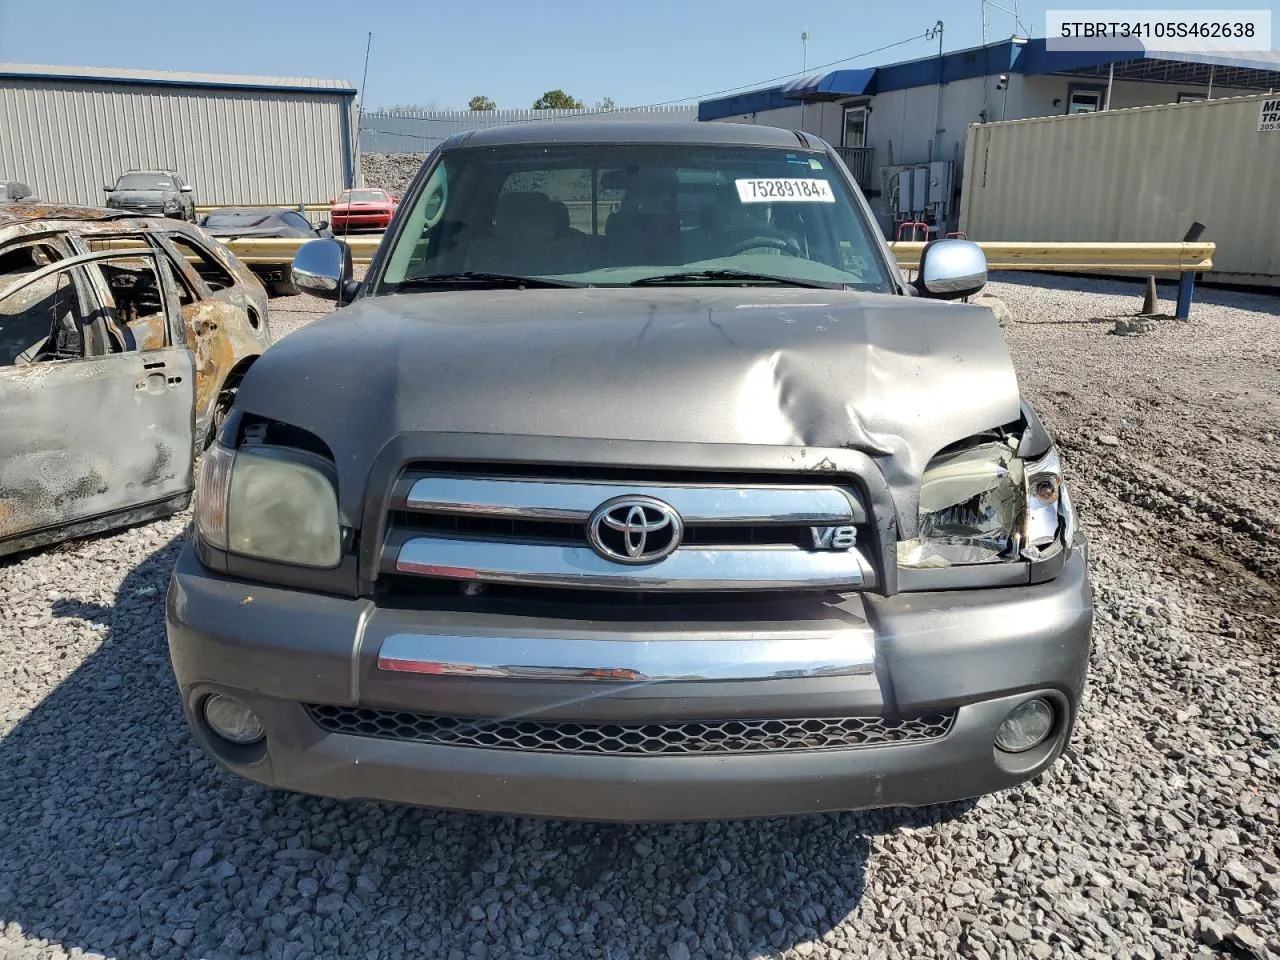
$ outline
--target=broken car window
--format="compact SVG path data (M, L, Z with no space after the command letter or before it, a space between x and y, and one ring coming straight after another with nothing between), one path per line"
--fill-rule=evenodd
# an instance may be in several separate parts
M77 333L85 319L75 287L68 274L55 274L15 292L10 298L5 293L37 271L63 257L53 246L42 243L30 243L11 247L0 253L0 365L23 365L37 359L47 345L56 325L62 330L62 345L65 352L82 349L83 342Z
M163 348L167 341L164 316L163 289L155 272L154 261L149 258L128 256L122 253L121 258L101 261L97 266L109 291L108 326L115 351L137 350L144 351ZM91 251L134 248L151 249L148 241L143 235L121 235L82 237ZM175 268L174 273L180 301L185 304L194 299Z
M92 342L91 329L93 314L86 306L90 301L83 286L83 268L51 274L33 283L22 284L23 280L46 264L33 262L41 251L29 250L26 255L32 259L33 268L17 273L4 271L12 263L0 263L0 366L20 366L43 361L79 359L87 355L86 344Z
M229 271L215 260L212 255L187 237L174 233L166 237L175 246L188 263L202 278L210 289L215 292L234 286L236 281Z

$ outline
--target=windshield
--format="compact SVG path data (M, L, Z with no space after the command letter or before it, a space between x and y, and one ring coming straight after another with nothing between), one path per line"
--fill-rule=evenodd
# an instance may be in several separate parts
M341 194L338 199L337 203L354 203L371 202L380 203L388 201L387 195L380 191L372 190L358 190Z
M244 228L260 226L270 223L275 215L261 212L247 211L210 213L205 219L204 225L208 227L225 227Z
M121 190L155 190L176 189L172 178L159 174L137 173L129 173L121 176L116 186Z
M596 143L476 148L443 153L395 240L377 290L383 293L431 285L431 278L471 273L501 274L604 286L643 283L796 283L888 292L893 288L867 223L844 181L822 152L761 147Z

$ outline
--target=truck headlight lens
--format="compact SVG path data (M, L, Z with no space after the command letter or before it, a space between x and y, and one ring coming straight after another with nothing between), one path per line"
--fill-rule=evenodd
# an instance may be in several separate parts
M301 566L331 568L341 562L342 538L334 480L325 460L305 452L278 448L233 451L215 442L205 454L196 506L197 527L202 538L214 547L245 556Z
M951 565L985 563L1016 558L1015 538L1020 529L1024 505L1021 465L1009 444L991 441L933 458L922 477L918 538L898 543L898 562L901 567L946 567Z
M1037 560L1056 544L1069 544L1075 529L1075 516L1063 477L1059 453L1055 446L1034 462L1018 459L1011 444L988 442L933 458L922 477L918 537L898 544L899 567L921 568L997 562L1024 559Z

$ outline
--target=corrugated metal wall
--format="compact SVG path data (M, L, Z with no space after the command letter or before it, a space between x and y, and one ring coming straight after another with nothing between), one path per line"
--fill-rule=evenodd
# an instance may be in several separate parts
M545 120L592 119L644 122L651 121L675 121L696 122L697 111L695 107L621 108L609 111L581 110L527 110L457 111L366 113L361 117L359 144L362 153L428 153L437 145L452 136L472 130L517 123Z
M197 204L323 202L346 182L344 116L353 123L350 98L335 93L261 90L238 90L0 77L0 176L26 181L40 197L55 201L100 206L106 201L102 188L128 167L175 168L193 184Z
M1180 241L1194 219L1207 224L1204 239L1216 242L1214 280L1280 285L1280 132L1258 131L1260 103L1276 97L1266 95L969 126L959 228L972 239L1000 241Z

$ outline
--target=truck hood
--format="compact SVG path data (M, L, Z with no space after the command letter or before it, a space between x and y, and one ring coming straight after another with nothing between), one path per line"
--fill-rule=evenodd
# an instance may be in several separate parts
M431 292L366 298L285 338L262 355L239 388L240 409L308 429L327 442L339 467L343 507L357 509L369 465L388 440L399 433L467 433L713 444L754 444L805 448L796 463L821 461L821 449L856 449L876 458L900 513L913 528L920 475L938 449L982 431L1019 421L1020 397L1014 369L995 316L987 308L902 296L788 288L708 288L704 287Z

